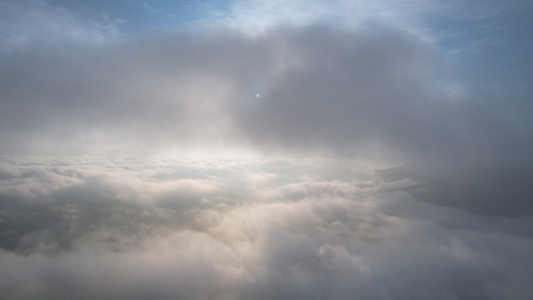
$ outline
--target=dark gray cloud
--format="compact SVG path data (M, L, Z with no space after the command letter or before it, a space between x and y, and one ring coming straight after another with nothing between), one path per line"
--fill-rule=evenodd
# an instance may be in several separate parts
M466 162L444 166L427 162L407 165L395 168L376 171L378 175L387 180L396 181L404 178L408 178L416 181L418 185L399 188L420 199L434 204L454 207L476 213L487 215L512 216L533 216L533 205L532 198L533 190L531 183L533 176L533 168L531 164L526 162L519 164L474 164Z
M299 160L134 160L130 159L2 157L2 167L12 174L0 181L1 244L0 257L0 284L4 297L17 299L96 298L143 299L147 297L200 299L207 298L236 299L343 299L357 297L365 299L425 299L429 298L462 299L528 299L532 292L529 282L533 265L531 260L533 225L531 218L484 217L451 208L421 202L399 189L417 185L416 181L407 179L385 182L373 175L376 168L383 167L367 161Z

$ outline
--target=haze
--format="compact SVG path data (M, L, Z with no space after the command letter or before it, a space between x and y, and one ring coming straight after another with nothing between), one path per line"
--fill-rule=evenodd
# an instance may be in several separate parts
M247 1L148 1L0 0L0 293L7 299L531 299L533 271L533 88L532 47L533 5L526 1L400 1Z

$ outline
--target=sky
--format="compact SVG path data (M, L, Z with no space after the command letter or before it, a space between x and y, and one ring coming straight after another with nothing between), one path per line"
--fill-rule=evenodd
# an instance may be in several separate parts
M533 278L533 187L533 58L533 2L517 0L446 1L436 0L342 0L84 1L62 0L0 0L0 291L10 299L348 299L531 299L533 291L527 279Z

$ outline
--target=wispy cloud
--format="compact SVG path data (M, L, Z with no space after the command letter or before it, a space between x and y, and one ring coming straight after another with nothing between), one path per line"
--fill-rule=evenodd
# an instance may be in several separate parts
M52 6L43 1L4 1L0 3L0 14L2 17L0 23L0 44L5 49L24 47L31 45L36 41L47 42L51 44L67 41L72 41L81 42L87 45L95 44L100 45L116 38L119 34L117 26L114 22L102 20L98 21L89 19L61 7Z
M437 43L465 30L472 30L472 24L480 29L484 28L481 36L475 37L476 41L495 38L487 28L494 30L500 30L503 25L501 21L502 17L533 8L530 2L524 1L444 1L422 0L396 1L385 0L375 1L324 1L320 0L312 1L251 1L243 0L233 2L231 14L224 18L223 24L244 30L251 33L264 31L280 23L284 23L302 26L316 23L341 25L352 28L356 28L369 22L376 22L407 31L420 37L428 42ZM457 52L464 47L471 47L469 43L462 41L464 44L453 46L448 44L448 50Z

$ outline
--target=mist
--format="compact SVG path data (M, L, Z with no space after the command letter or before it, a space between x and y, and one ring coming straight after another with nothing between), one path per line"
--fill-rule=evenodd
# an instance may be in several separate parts
M66 0L0 1L0 291L5 299L530 299L533 293L529 278L533 278L533 187L533 123L531 55L531 5L523 1L462 2L436 1L295 1L144 1L82 2Z

